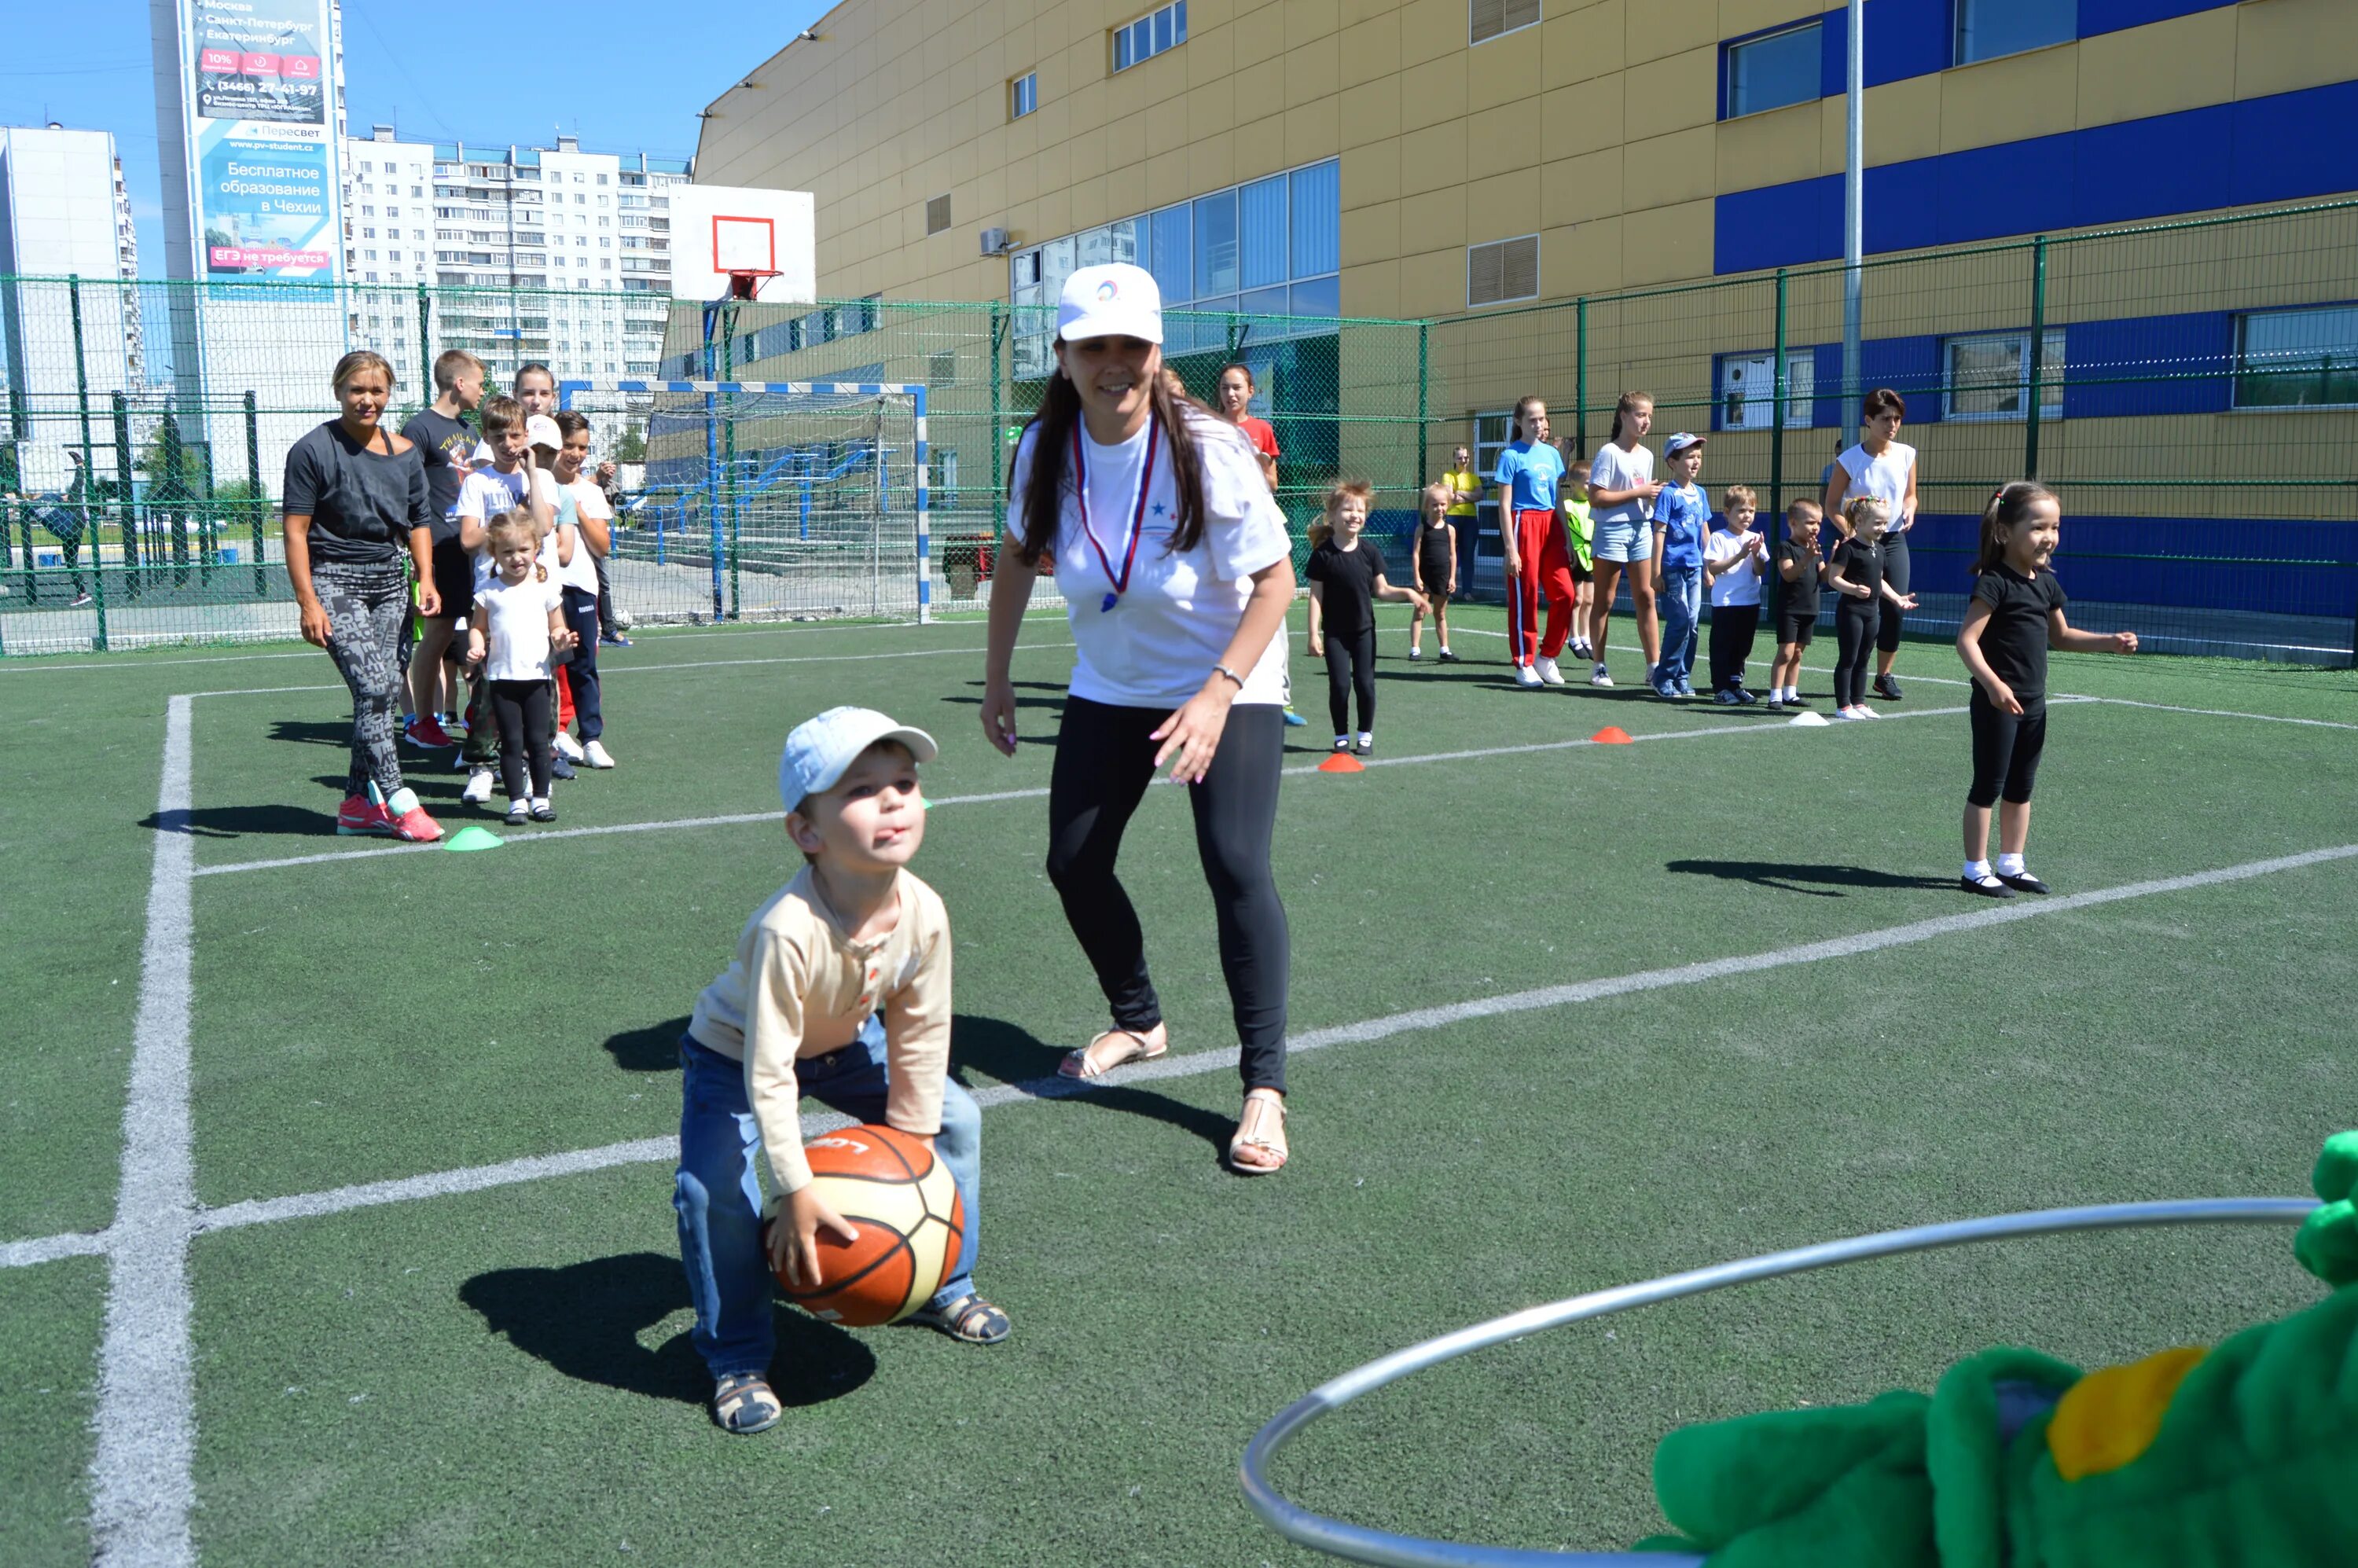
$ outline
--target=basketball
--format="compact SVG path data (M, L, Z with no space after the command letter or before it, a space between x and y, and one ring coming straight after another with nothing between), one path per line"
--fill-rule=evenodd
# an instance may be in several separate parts
M957 1259L963 1240L963 1208L948 1168L920 1140L882 1125L859 1125L826 1134L805 1146L815 1189L825 1202L860 1232L858 1241L847 1247L823 1229L815 1238L822 1282L815 1289L799 1288L779 1273L782 1294L819 1319L847 1326L875 1326L899 1322L925 1305L941 1287Z

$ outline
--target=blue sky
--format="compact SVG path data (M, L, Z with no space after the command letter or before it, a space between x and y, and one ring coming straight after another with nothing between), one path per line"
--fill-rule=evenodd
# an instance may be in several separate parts
M693 154L698 129L697 113L829 8L818 0L784 0L773 6L714 0L569 0L565 5L449 9L383 0L345 0L343 35L349 124L360 135L374 123L393 123L406 139L548 145L560 127L590 150ZM0 124L39 124L49 120L114 133L132 196L144 275L163 276L164 256L148 6L144 0L84 0L73 5L26 2L8 5L7 50L0 58ZM561 15L556 41L537 44L516 23ZM499 36L508 57L498 60L483 46Z

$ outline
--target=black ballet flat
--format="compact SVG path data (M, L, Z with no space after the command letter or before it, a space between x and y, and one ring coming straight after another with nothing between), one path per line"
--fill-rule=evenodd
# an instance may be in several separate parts
M1996 878L1981 879L1961 876L1959 881L1962 890L1980 896L1996 899L2011 899L2017 895L2014 890Z
M2019 892L2044 895L2050 893L2051 889L2040 880L2028 874L2012 875L1998 872L1998 879L2009 888Z

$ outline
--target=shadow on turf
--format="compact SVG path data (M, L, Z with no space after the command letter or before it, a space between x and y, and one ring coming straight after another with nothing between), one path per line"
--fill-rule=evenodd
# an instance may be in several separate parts
M159 831L183 832L197 838L234 838L258 835L334 836L336 822L335 815L284 804L191 808L168 814L152 813L139 822L142 827ZM335 780L340 788L344 780Z
M1681 860L1667 863L1667 871L1745 881L1777 891L1793 892L1819 897L1843 897L1844 888L1947 890L1954 884L1948 879L1905 875L1854 866L1701 860Z
M684 1328L651 1350L641 1339L646 1330L691 1306L680 1261L676 1255L635 1252L553 1269L522 1268L487 1271L467 1280L459 1289L461 1300L482 1317L488 1328L568 1377L648 1397L703 1405L711 1393L711 1380ZM876 1368L873 1354L859 1337L782 1304L775 1307L776 1352L773 1388L788 1407L816 1405L853 1391L869 1380Z
M1077 1081L1060 1078L1056 1070L1067 1049L1043 1042L1022 1026L1001 1020L974 1015L957 1015L953 1022L952 1061L963 1085L967 1069L978 1069L996 1080L1046 1098L1086 1098L1089 1104L1156 1120L1202 1137L1223 1155L1236 1126L1233 1119L1141 1087L1122 1087L1083 1089Z
M610 1036L603 1044L618 1067L628 1072L657 1072L676 1069L679 1065L679 1041L688 1029L690 1018L682 1016L654 1025Z

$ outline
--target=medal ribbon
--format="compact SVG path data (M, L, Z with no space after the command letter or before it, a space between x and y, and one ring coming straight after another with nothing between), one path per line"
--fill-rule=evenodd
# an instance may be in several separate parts
M1073 434L1073 455L1081 524L1085 535L1113 587L1101 602L1101 612L1110 611L1126 591L1142 534L1142 524L1152 484L1160 428L1159 418L1151 414L1147 447L1131 507L1128 540L1120 571L1116 570L1103 543L1098 539L1089 521L1087 476L1080 425L1076 420Z

